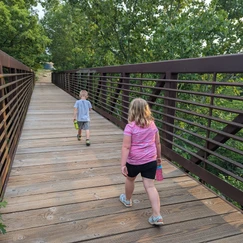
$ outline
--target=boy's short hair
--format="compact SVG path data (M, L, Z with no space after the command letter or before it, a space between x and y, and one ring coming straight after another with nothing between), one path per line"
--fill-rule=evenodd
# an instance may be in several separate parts
M84 97L87 98L88 96L88 92L85 90L81 90L79 96L80 98Z

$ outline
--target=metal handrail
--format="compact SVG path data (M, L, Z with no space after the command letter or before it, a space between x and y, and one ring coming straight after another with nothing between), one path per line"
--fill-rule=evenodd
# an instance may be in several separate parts
M30 101L34 86L34 73L31 69L12 57L5 53L0 50L0 180L0 198L2 198L4 194L14 158L21 132Z
M236 54L211 57L187 59L149 63L71 70L52 73L52 82L77 99L80 89L86 89L89 93L89 98L95 110L123 129L127 121L127 114L130 101L136 97L141 97L147 100L152 109L155 121L161 133L162 155L211 188L218 192L218 194L243 206L243 164L242 160L243 148L243 96L243 54Z

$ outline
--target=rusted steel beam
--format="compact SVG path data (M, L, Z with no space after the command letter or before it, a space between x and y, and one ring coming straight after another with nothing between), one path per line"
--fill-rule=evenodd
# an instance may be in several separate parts
M236 126L229 124L227 126L223 128L222 132L226 133L224 134L229 134L233 135L237 133L242 129L240 126ZM229 136L221 134L217 134L212 140L222 144L226 143L230 138ZM220 145L210 142L208 142L208 148L210 151L214 151L218 149L220 146ZM233 121L235 123L243 124L243 115L241 114L237 116ZM203 161L199 159L194 157L190 159L192 162L198 164L202 162ZM197 155L201 157L205 156L205 151L203 150L199 150L197 153ZM207 155L205 158L206 158L210 155L208 152Z
M120 93L122 86L122 82L121 84L122 80L120 79L117 85L117 89L116 87L114 97L111 98L110 103L112 105L111 112L113 112L115 107L113 104L115 104L120 94Z
M151 109L152 107L156 101L157 97L155 96L158 96L161 92L162 91L158 88L164 87L165 85L165 81L159 81L157 80L156 82L155 89L152 90L152 94L151 95L148 99L149 100L147 100L150 105ZM160 79L164 79L166 76L165 74L161 74ZM142 85L141 86L142 88Z
M175 100L169 99L167 99L167 97L174 98L176 98L177 83L173 82L166 82L165 87L166 88L169 90L165 91L164 100L164 113L169 115L171 116L163 115L162 120L173 125L175 121L175 110L176 104ZM169 132L167 133L163 133L162 136L166 139L162 142L166 143L166 145L168 148L172 148L172 144L167 142L166 141L166 140L173 141L173 135L174 130L173 126L169 126L165 124L163 124L164 129ZM166 74L166 78L170 79L174 79L176 80L178 75L167 72Z
M17 69L23 70L27 71L32 72L32 69L31 69L27 66L10 56L6 53L0 50L0 66L1 66L9 68L15 67Z
M229 55L223 55L207 57L183 59L157 62L134 64L118 66L102 67L90 68L88 72L94 72L101 73L99 72L114 73L121 73L119 72L128 73L163 73L167 72L174 73L216 73L214 72L221 73L237 73L242 72L243 54L234 54Z

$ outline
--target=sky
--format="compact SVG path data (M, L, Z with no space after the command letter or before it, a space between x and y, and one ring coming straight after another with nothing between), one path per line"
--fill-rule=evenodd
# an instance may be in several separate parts
M35 8L38 12L39 17L40 19L43 18L44 14L44 12L42 7L39 2L36 8Z

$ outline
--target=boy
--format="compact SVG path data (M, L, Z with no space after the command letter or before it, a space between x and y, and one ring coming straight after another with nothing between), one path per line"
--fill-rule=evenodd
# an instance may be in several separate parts
M78 130L77 138L80 142L81 138L82 130L85 130L86 132L86 146L90 146L90 140L89 142L90 134L89 130L90 124L90 118L89 113L92 109L92 105L91 105L90 101L86 100L88 97L88 92L85 90L81 90L79 95L80 99L75 102L74 109L74 121L77 120L78 122L79 129Z

